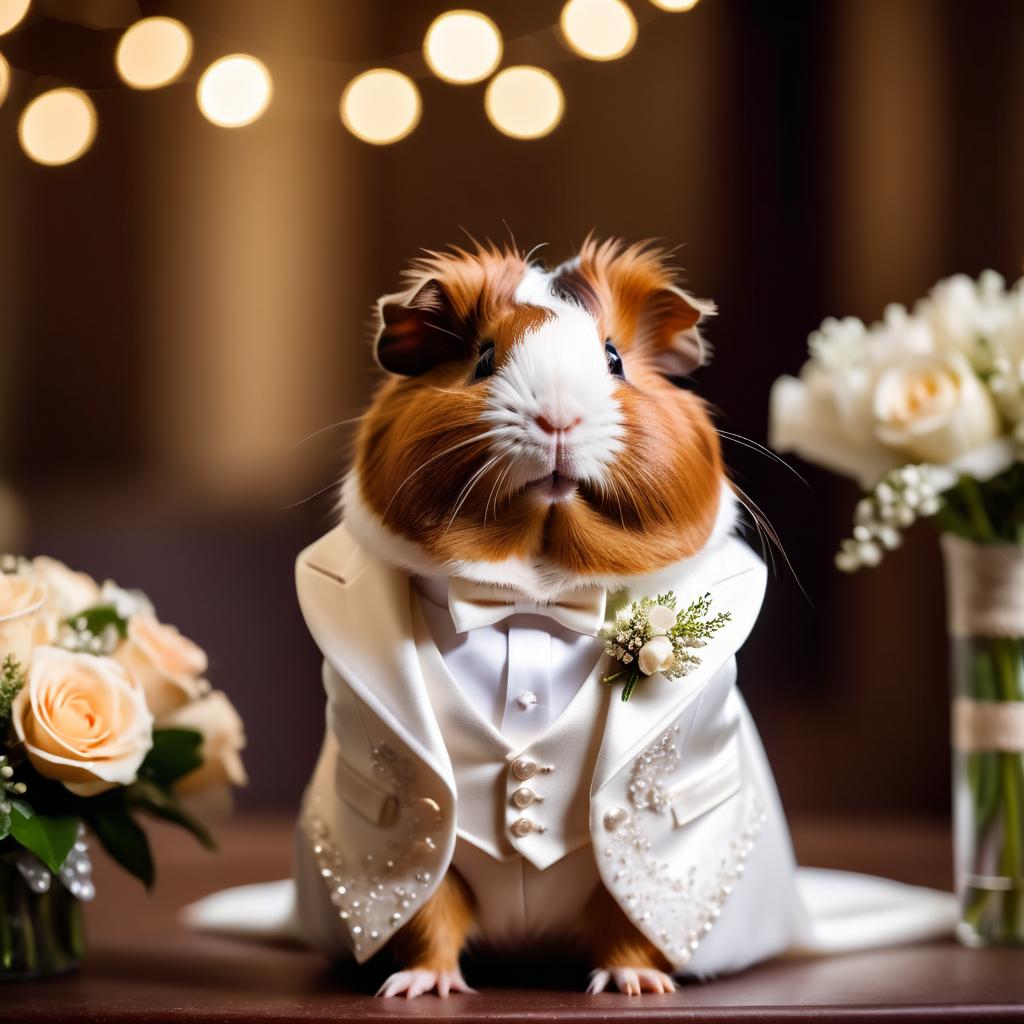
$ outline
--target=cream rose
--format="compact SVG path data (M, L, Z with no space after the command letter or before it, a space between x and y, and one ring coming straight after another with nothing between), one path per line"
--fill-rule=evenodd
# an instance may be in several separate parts
M649 610L648 617L652 630L654 636L664 635L675 625L677 617L676 612L670 607L663 605L655 605Z
M43 582L47 589L47 600L37 619L35 640L37 644L52 644L56 639L62 621L100 603L100 589L97 583L87 574L73 570L58 560L42 555L32 560L32 575Z
M877 435L883 443L907 453L911 458L943 465L951 462L995 439L1000 434L1000 424L991 396L962 356L916 355L889 366L880 373L874 388L873 407Z
M47 588L41 581L31 576L11 574L0 574L0 663L8 656L14 657L23 668L27 669L31 661L37 619L47 599Z
M141 612L129 618L126 639L113 655L142 689L150 709L158 721L180 706L201 696L209 687L202 677L208 667L207 657L201 648L185 637L174 627L160 623L152 614Z
M161 727L194 729L203 736L202 752L203 764L179 780L175 787L181 794L189 794L214 786L243 786L249 780L239 752L247 745L242 719L223 692L215 690L200 699L184 705L167 715L161 722Z
M665 635L655 636L643 644L637 656L638 665L642 673L649 675L669 669L674 664L675 658L672 642Z
M130 785L152 744L152 717L141 690L135 687L124 670L111 659L44 646L37 649L25 685L16 697L12 709L12 724L33 766L41 775L63 783L71 792L84 797L93 796L120 785Z

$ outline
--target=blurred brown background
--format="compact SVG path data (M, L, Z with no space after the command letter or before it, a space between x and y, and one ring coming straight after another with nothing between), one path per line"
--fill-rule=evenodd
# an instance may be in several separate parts
M522 246L548 241L552 258L564 258L589 230L679 244L690 289L718 301L722 313L708 330L717 354L697 386L716 406L722 428L764 441L770 381L802 364L807 334L829 313L877 318L888 301L911 302L941 275L990 267L1016 278L1024 247L1024 4L1001 0L704 0L689 14L660 14L645 0L631 0L643 22L635 51L608 65L568 59L554 34L557 0L475 0L510 40L543 29L540 38L508 45L505 60L550 66L566 90L566 118L550 137L525 143L500 136L483 117L482 86L454 87L427 76L416 53L430 19L451 5L425 0L144 0L136 12L179 16L193 31L197 48L186 82L146 94L119 87L111 62L118 35L35 14L0 46L14 67L93 90L101 133L84 158L61 169L31 164L15 141L22 94L0 108L0 473L17 493L24 515L19 546L150 591L162 615L208 647L214 679L240 707L250 732L248 807L293 806L315 755L323 720L317 656L294 605L290 569L297 550L329 527L350 428L330 426L361 411L375 383L364 332L373 297L394 287L402 262L423 247L513 231ZM856 495L852 485L801 465L808 486L767 458L726 440L734 475L776 525L806 599L781 560L758 628L742 655L741 678L790 809L947 810L947 678L940 565L926 528L879 570L848 579L830 565ZM397 66L422 77L423 123L405 142L377 149L353 139L336 118L339 92L356 71L398 56ZM193 81L210 59L238 50L261 57L275 78L275 101L260 122L235 132L211 126L196 110Z

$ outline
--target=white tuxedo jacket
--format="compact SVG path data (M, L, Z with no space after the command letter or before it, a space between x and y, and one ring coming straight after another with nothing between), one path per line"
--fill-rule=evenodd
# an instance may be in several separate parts
M299 555L297 589L308 627L324 655L323 680L327 695L325 739L297 828L295 880L229 889L185 908L185 922L196 928L240 937L307 942L333 957L370 958L433 893L456 856L481 904L479 918L510 924L504 908L527 903L546 909L548 924L573 912L574 886L602 884L632 921L680 972L706 975L734 970L783 951L822 954L953 934L957 913L952 895L842 872L796 868L776 787L752 722L737 689L735 655L754 623L765 588L765 567L740 540L729 538L628 599L673 589L682 602L709 591L716 610L729 610L733 618L701 652L702 664L682 680L648 677L625 705L616 686L587 701L602 721L564 720L574 705L524 750L509 752L504 764L464 765L469 747L453 738L454 759L434 713L440 697L423 673L442 661L436 646L417 626L417 607L408 575L362 550L341 525ZM517 807L516 792L525 784L548 794L543 804ZM503 906L499 898L512 877L533 888ZM471 782L486 768L492 800ZM458 835L460 819L474 835L475 847ZM471 797L459 804L457 774ZM589 737L586 757L577 748L585 731Z
M730 538L630 600L672 587L683 604L708 591L715 610L730 610L733 619L701 650L702 664L683 679L647 678L623 704L617 687L600 703L601 725L589 783L573 799L586 801L592 874L675 969L703 975L729 971L789 949L828 951L903 940L949 931L956 915L950 897L835 872L797 872L780 803L754 726L736 687L736 653L753 626L765 588L765 566L739 539ZM325 742L304 801L297 838L295 917L290 887L249 893L248 910L226 893L193 909L192 921L220 931L261 931L253 910L262 898L268 926L276 921L333 957L352 955L361 963L378 951L433 893L453 861L460 810L455 771L424 677L424 637L415 624L417 610L408 575L361 549L342 524L302 553L297 562L297 588L305 620L324 657L323 680L327 695ZM572 850L557 815L543 825L546 809L516 807L516 791L535 776L556 798L565 784L558 768L574 741L571 734L546 747L549 729L522 751L512 751L500 772L493 810L477 807L473 813L498 814L497 827L513 852L538 869L539 900L549 875L552 900L568 873L555 869ZM850 906L883 910L883 915L850 917Z

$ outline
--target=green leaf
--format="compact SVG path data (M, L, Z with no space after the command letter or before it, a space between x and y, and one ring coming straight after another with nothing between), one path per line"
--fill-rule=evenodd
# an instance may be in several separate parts
M11 830L11 811L0 811L0 840L7 838Z
M10 834L21 845L33 853L53 872L59 871L77 838L79 820L74 816L54 817L37 814L24 800L13 800L10 815Z
M189 729L158 729L153 731L153 745L142 765L139 772L140 777L152 781L164 789L180 778L202 765L203 761L201 749L203 741L202 735L197 731Z
M174 794L146 781L138 781L125 790L125 799L140 810L184 828L192 834L205 848L212 850L217 848L215 840L206 827L186 810Z
M142 881L147 888L152 888L155 872L148 840L144 832L127 811L119 795L112 799L98 800L90 809L89 822L100 841L112 858L129 872Z
M115 628L122 639L127 638L127 620L119 615L114 605L105 604L95 606L79 613L67 619L66 623L76 630L86 629L98 637L109 625Z

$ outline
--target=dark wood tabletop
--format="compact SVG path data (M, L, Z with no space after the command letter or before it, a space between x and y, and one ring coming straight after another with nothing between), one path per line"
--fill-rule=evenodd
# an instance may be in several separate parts
M951 941L812 960L783 960L761 965L737 976L684 985L673 995L630 997L613 994L585 996L586 970L579 964L469 963L466 973L481 993L442 1000L430 995L411 1001L374 999L371 994L383 969L333 971L310 951L245 944L187 932L176 921L182 904L224 886L283 877L289 870L291 827L284 819L248 819L223 823L218 830L222 851L212 855L194 847L188 837L162 827L151 830L160 873L152 896L98 855L95 863L98 898L87 908L90 954L78 974L46 982L9 983L0 995L0 1020L25 1022L98 1021L376 1021L409 1018L457 1019L465 1022L643 1020L805 1021L809 1019L842 1020L1024 1019L1024 951L963 949ZM949 832L943 823L890 820L818 820L795 822L794 838L802 863L883 873L900 880L949 887Z

